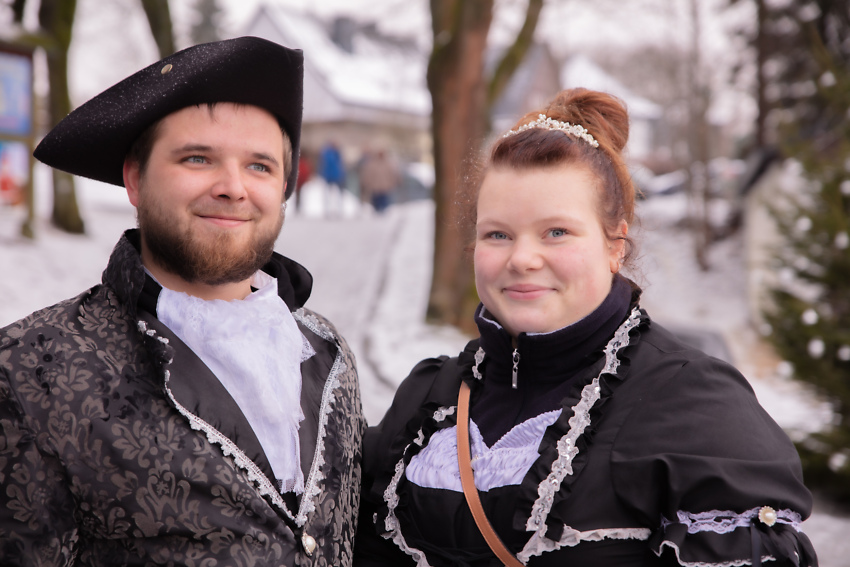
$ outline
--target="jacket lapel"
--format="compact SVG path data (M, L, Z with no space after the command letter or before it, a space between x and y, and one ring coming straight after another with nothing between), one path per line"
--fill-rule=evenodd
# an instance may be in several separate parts
M314 461L317 456L316 452L319 441L319 433L324 389L332 369L338 348L334 345L330 350L325 339L317 335L299 323L299 327L304 335L312 345L317 354L305 361L301 365L302 382L301 405L305 418L299 429L299 435L301 466L305 480L308 479Z
M177 401L191 412L208 423L236 444L263 472L270 480L274 480L270 465L259 441L243 413L226 389L199 357L169 329L154 317L145 311L139 311L140 318L159 335L168 339L170 345L174 350L173 360L168 367L170 374L168 386Z

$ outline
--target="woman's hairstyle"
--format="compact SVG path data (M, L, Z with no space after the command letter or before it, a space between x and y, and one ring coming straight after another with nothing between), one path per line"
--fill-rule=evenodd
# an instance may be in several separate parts
M622 153L628 139L629 119L625 105L618 98L606 93L579 88L563 90L546 106L521 118L511 131L496 140L491 147L489 158L469 182L472 228L477 220L475 210L481 183L488 170L501 168L524 169L573 165L586 168L597 178L599 213L607 238L615 238L621 220L633 225L636 191ZM626 245L624 264L630 260L634 252L634 243L630 237L625 236Z

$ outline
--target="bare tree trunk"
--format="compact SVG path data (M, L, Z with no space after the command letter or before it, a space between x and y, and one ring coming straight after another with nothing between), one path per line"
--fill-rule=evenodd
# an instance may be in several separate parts
M486 116L486 84L484 78L484 54L487 36L492 18L493 0L431 0L434 46L428 66L427 81L432 97L432 133L434 142L436 218L434 266L427 318L432 321L460 325L463 308L463 292L470 286L471 274L468 263L464 261L463 235L459 222L458 184L465 160L478 150L485 134Z
M701 47L700 43L701 27L698 0L690 0L692 35L691 55L687 73L690 93L688 98L689 118L688 149L689 157L687 170L688 174L689 199L691 206L691 227L694 240L696 260L701 270L706 271L710 268L707 257L707 250L711 240L711 229L708 218L709 184L708 166L709 154L707 113L710 94L707 85L702 79L703 72Z
M52 125L56 124L71 111L68 84L68 62L67 57L71 39L76 6L76 0L41 0L39 11L39 24L50 39L50 46L46 48L49 83L50 87L48 105ZM70 174L54 169L53 178L54 200L53 204L52 221L57 227L72 233L84 233L84 224L80 214L76 198L74 179Z
M517 36L514 43L505 53L496 69L488 87L488 112L497 101L499 97L507 86L514 73L519 67L533 42L534 33L544 4L544 0L529 0L524 23Z
M432 322L451 324L470 331L474 329L471 315L478 302L468 256L466 237L460 224L461 205L459 195L461 179L467 160L479 152L489 126L490 107L498 98L530 48L544 0L529 0L525 22L514 43L505 53L489 83L484 75L484 59L487 37L493 14L493 0L430 0L434 45L429 63L427 80L432 99L432 129L435 165L435 243L432 282L426 319Z
M168 2L167 0L140 0L146 14L161 59L172 54L176 51L171 17Z

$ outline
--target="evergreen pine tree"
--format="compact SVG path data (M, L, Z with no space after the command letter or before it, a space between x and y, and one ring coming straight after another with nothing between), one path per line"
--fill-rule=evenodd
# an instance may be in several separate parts
M765 315L772 328L770 338L782 357L791 364L794 377L811 384L832 403L835 419L827 429L811 435L798 444L807 484L838 501L850 504L850 14L844 0L820 0L782 13L787 36L785 65L773 86L786 123L779 131L783 155L800 162L807 189L787 198L791 206L776 206L774 212L786 241L775 257L781 283L771 292L775 304Z

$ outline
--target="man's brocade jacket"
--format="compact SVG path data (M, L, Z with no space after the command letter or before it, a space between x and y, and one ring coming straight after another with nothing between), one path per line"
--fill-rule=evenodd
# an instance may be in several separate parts
M345 343L327 321L301 307L309 295L313 279L303 267L277 254L263 270L278 279L279 292L317 354L302 363L302 408L306 417L299 430L302 467L306 486L303 496L278 492L262 447L237 404L203 362L145 307L143 288L152 286L139 261L137 231L127 231L114 250L101 283L77 297L32 314L0 331L0 565L163 565L212 566L350 565L359 501L361 438L365 426L353 356Z

